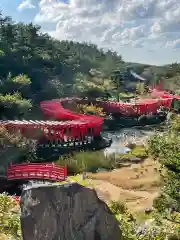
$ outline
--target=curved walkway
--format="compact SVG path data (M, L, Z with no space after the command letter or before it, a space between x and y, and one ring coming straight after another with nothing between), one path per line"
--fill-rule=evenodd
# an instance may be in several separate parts
M151 114L156 114L158 110L161 105L168 107L170 107L173 99L173 95L168 95L168 93L162 92L155 90L153 90L151 94L156 97L158 98L154 99L149 99L137 100L136 102L132 103L125 103L109 101L102 101L98 100L93 102L98 106L101 107L107 112L110 113L120 113L125 116L133 116L146 114L153 113ZM102 123L104 119L96 116L81 114L71 111L62 106L66 103L72 104L70 103L88 104L90 100L78 98L65 98L63 99L58 99L47 101L41 101L40 106L45 115L49 118L54 118L58 120L67 120L65 121L72 120L70 121L78 120L81 122L88 122L90 121L95 123L100 122Z

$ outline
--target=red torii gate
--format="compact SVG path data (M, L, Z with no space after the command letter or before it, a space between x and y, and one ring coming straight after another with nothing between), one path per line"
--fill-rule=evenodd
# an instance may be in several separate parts
M71 140L79 139L79 140L86 136L95 136L101 133L102 126L104 119L100 117L88 115L80 114L76 113L64 108L63 105L66 101L87 102L88 100L81 99L75 98L65 98L65 99L46 101L40 103L41 108L46 116L51 118L53 117L60 120L65 120L64 122L54 121L31 121L33 120L25 121L26 120L18 121L0 121L0 126L6 128L10 132L14 132L19 131L24 136L37 139L38 138L37 131L39 129L42 135L47 137L48 139L57 140L62 140L66 137ZM7 172L7 177L9 181L14 180L26 180L45 179L55 181L59 181L64 180L67 176L67 169L62 167L57 167L51 164L40 164L36 163L28 164L19 164L11 165ZM101 107L108 112L118 112L125 116L133 116L151 113L157 113L158 108L162 104L169 106L172 100L171 96L166 97L164 95L159 99L144 100L144 102L130 103L118 103L107 101L96 101L96 104Z
M101 132L102 122L98 121L93 121L93 118L91 122L86 120L82 121L73 120L75 121L58 122L60 121L24 121L26 120L18 121L1 121L0 124L1 127L5 127L10 133L14 133L18 130L23 136L28 137L34 139L38 139L41 136L44 136L51 140L61 140L63 141L65 137L72 140L77 139L81 139L86 136L95 136L100 134ZM39 129L40 131L40 136L36 133Z
M1 121L0 124L1 127L5 127L9 132L19 131L24 136L37 139L39 137L37 134L37 129L41 130L41 134L51 140L62 140L63 142L65 136L72 141L76 139L80 140L86 136L95 136L100 134L102 130L102 125L105 118L95 116L76 113L64 108L63 105L66 102L75 101L78 103L82 102L87 104L88 100L76 98L65 98L65 99L46 101L41 102L40 106L46 116L50 118L54 117L54 118L62 121L31 121L33 120L25 121L26 120L18 121ZM156 114L158 110L161 105L170 107L172 101L172 97L163 95L160 99L145 99L142 101L138 101L134 103L123 103L107 101L96 101L95 103L106 111L110 113L120 113L124 116L130 116L130 117L147 114Z
M55 119L62 120L77 120L77 119L81 122L85 121L88 122L95 123L95 125L102 124L104 119L96 116L81 114L76 113L64 108L63 104L67 102L73 102L86 104L89 103L89 99L73 98L66 98L64 99L57 99L49 101L44 101L40 103L40 106L42 110L47 117L54 117ZM147 114L151 113L152 114L156 114L162 102L158 99L145 99L142 101L137 101L134 103L125 103L109 101L103 101L99 100L92 102L96 105L103 108L105 112L112 113L120 113L124 116L129 116L131 117L139 115Z

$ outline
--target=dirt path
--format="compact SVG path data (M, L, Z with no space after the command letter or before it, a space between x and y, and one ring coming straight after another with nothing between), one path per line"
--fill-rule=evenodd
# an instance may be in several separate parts
M106 201L112 200L125 202L131 212L138 212L143 210L152 206L153 200L158 196L160 188L160 178L158 170L159 166L158 164L150 159L148 159L142 164L134 164L130 167L125 168L117 169L111 172L104 172L93 174L88 174L89 177L92 184L100 196Z

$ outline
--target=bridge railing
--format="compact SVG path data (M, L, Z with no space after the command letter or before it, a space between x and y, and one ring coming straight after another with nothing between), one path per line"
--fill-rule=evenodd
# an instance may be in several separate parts
M46 164L31 163L27 164L20 164L12 165L12 163L10 167L7 171L7 179L10 180L22 180L20 179L27 180L33 180L38 179L45 180L58 181L62 181L66 179L67 177L67 169L64 167L60 167L56 166L53 164Z

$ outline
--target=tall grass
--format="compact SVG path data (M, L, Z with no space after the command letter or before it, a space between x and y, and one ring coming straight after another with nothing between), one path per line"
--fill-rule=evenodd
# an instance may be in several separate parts
M95 172L99 169L113 170L115 168L119 167L119 163L121 160L121 158L128 157L130 158L135 156L144 159L148 157L148 154L144 146L135 146L131 152L124 154L117 154L119 155L113 154L105 156L103 151L94 151L96 152L88 151L82 151L78 153L72 153L68 155L64 156L61 156L55 163L62 166L67 166L68 172L70 174L76 174L84 172Z
M104 155L103 151L99 151L93 152L88 151L84 152L83 151L78 153L73 153L64 157L60 157L56 162L56 164L63 166L67 166L68 170L69 173L74 174L85 172L96 172L98 168L102 168L106 169L111 170L116 167L116 161L114 156L113 155L108 157L104 156Z

